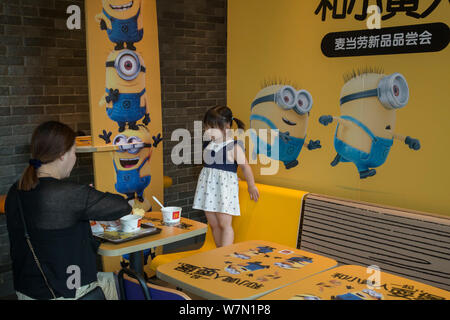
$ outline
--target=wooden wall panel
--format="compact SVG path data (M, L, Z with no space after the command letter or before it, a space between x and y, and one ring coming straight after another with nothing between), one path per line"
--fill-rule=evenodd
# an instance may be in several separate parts
M312 194L305 197L301 225L302 231L298 240L298 248L327 256L345 264L355 264L365 266L376 265L380 267L382 271L392 273L445 289L450 291L450 219L436 216L398 209L344 200Z

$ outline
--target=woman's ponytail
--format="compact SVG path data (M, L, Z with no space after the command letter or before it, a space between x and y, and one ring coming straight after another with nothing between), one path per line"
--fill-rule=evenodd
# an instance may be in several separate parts
M32 164L29 164L29 165L24 171L20 180L19 181L18 189L24 191L29 191L33 189L37 186L38 183L37 170Z

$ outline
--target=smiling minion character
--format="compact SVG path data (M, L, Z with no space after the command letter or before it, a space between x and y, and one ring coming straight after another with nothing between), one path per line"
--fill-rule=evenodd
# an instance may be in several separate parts
M253 158L256 159L257 154L263 154L272 159L282 161L287 169L293 168L298 165L298 158L306 139L309 115L313 104L313 100L311 94L305 90L297 90L292 86L281 83L270 83L266 82L256 96L251 105L250 127L251 127L250 135L254 145ZM310 150L321 148L320 141L313 141L311 140L307 147ZM266 130L269 135L261 134L261 129Z
M113 162L116 174L116 181L115 188L117 192L127 195L127 200L134 200L136 194L139 202L144 203L143 193L151 181L151 175L144 175L143 171L149 172L145 170L145 166L149 167L149 163L152 153L152 140L147 128L143 126L139 126L139 130L127 130L115 137L112 143L120 148L113 153Z
M111 52L106 63L106 84L105 93L99 103L100 107L106 107L106 111L109 118L119 124L119 132L124 132L127 123L130 129L139 130L136 122L143 118L142 122L147 126L150 122L150 118L148 110L148 101L145 87L146 83L145 78L146 70L142 56L135 51L125 50Z
M337 154L331 165L335 166L342 162L351 162L355 164L361 179L376 175L375 168L384 164L395 139L399 140L408 145L410 149L417 151L421 148L419 140L394 133L396 122L396 115L398 110L406 106L409 100L409 89L405 77L398 73L386 75L380 69L366 68L344 76L345 82L341 92L340 104L341 116L337 117L326 115L320 117L319 122L325 126L337 120L337 128L335 133L334 144Z
M134 43L141 41L143 37L143 23L141 11L141 0L102 0L103 7L103 11L95 17L97 23L99 23L102 30L106 30L110 41L116 44L115 50L120 50L124 49L124 43L126 43L129 50L136 50Z

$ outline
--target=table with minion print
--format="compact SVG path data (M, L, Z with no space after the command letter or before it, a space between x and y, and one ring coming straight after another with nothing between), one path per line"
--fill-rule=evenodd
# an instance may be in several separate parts
M157 277L161 279L207 299L256 299L261 296L297 281L334 267L338 264L335 260L301 250L270 242L253 240L235 244L186 257L160 266L157 270Z
M324 272L294 283L278 290L263 296L258 299L263 300L445 300L450 299L450 292L445 290L395 275L383 272L373 266L371 268L353 265L344 265Z

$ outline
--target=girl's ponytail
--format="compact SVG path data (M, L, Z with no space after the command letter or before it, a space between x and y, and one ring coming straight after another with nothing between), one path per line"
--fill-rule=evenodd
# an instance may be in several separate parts
M239 130L240 129L245 130L245 125L243 121L242 123L242 121L238 119L233 117L232 120L233 121L235 122Z

